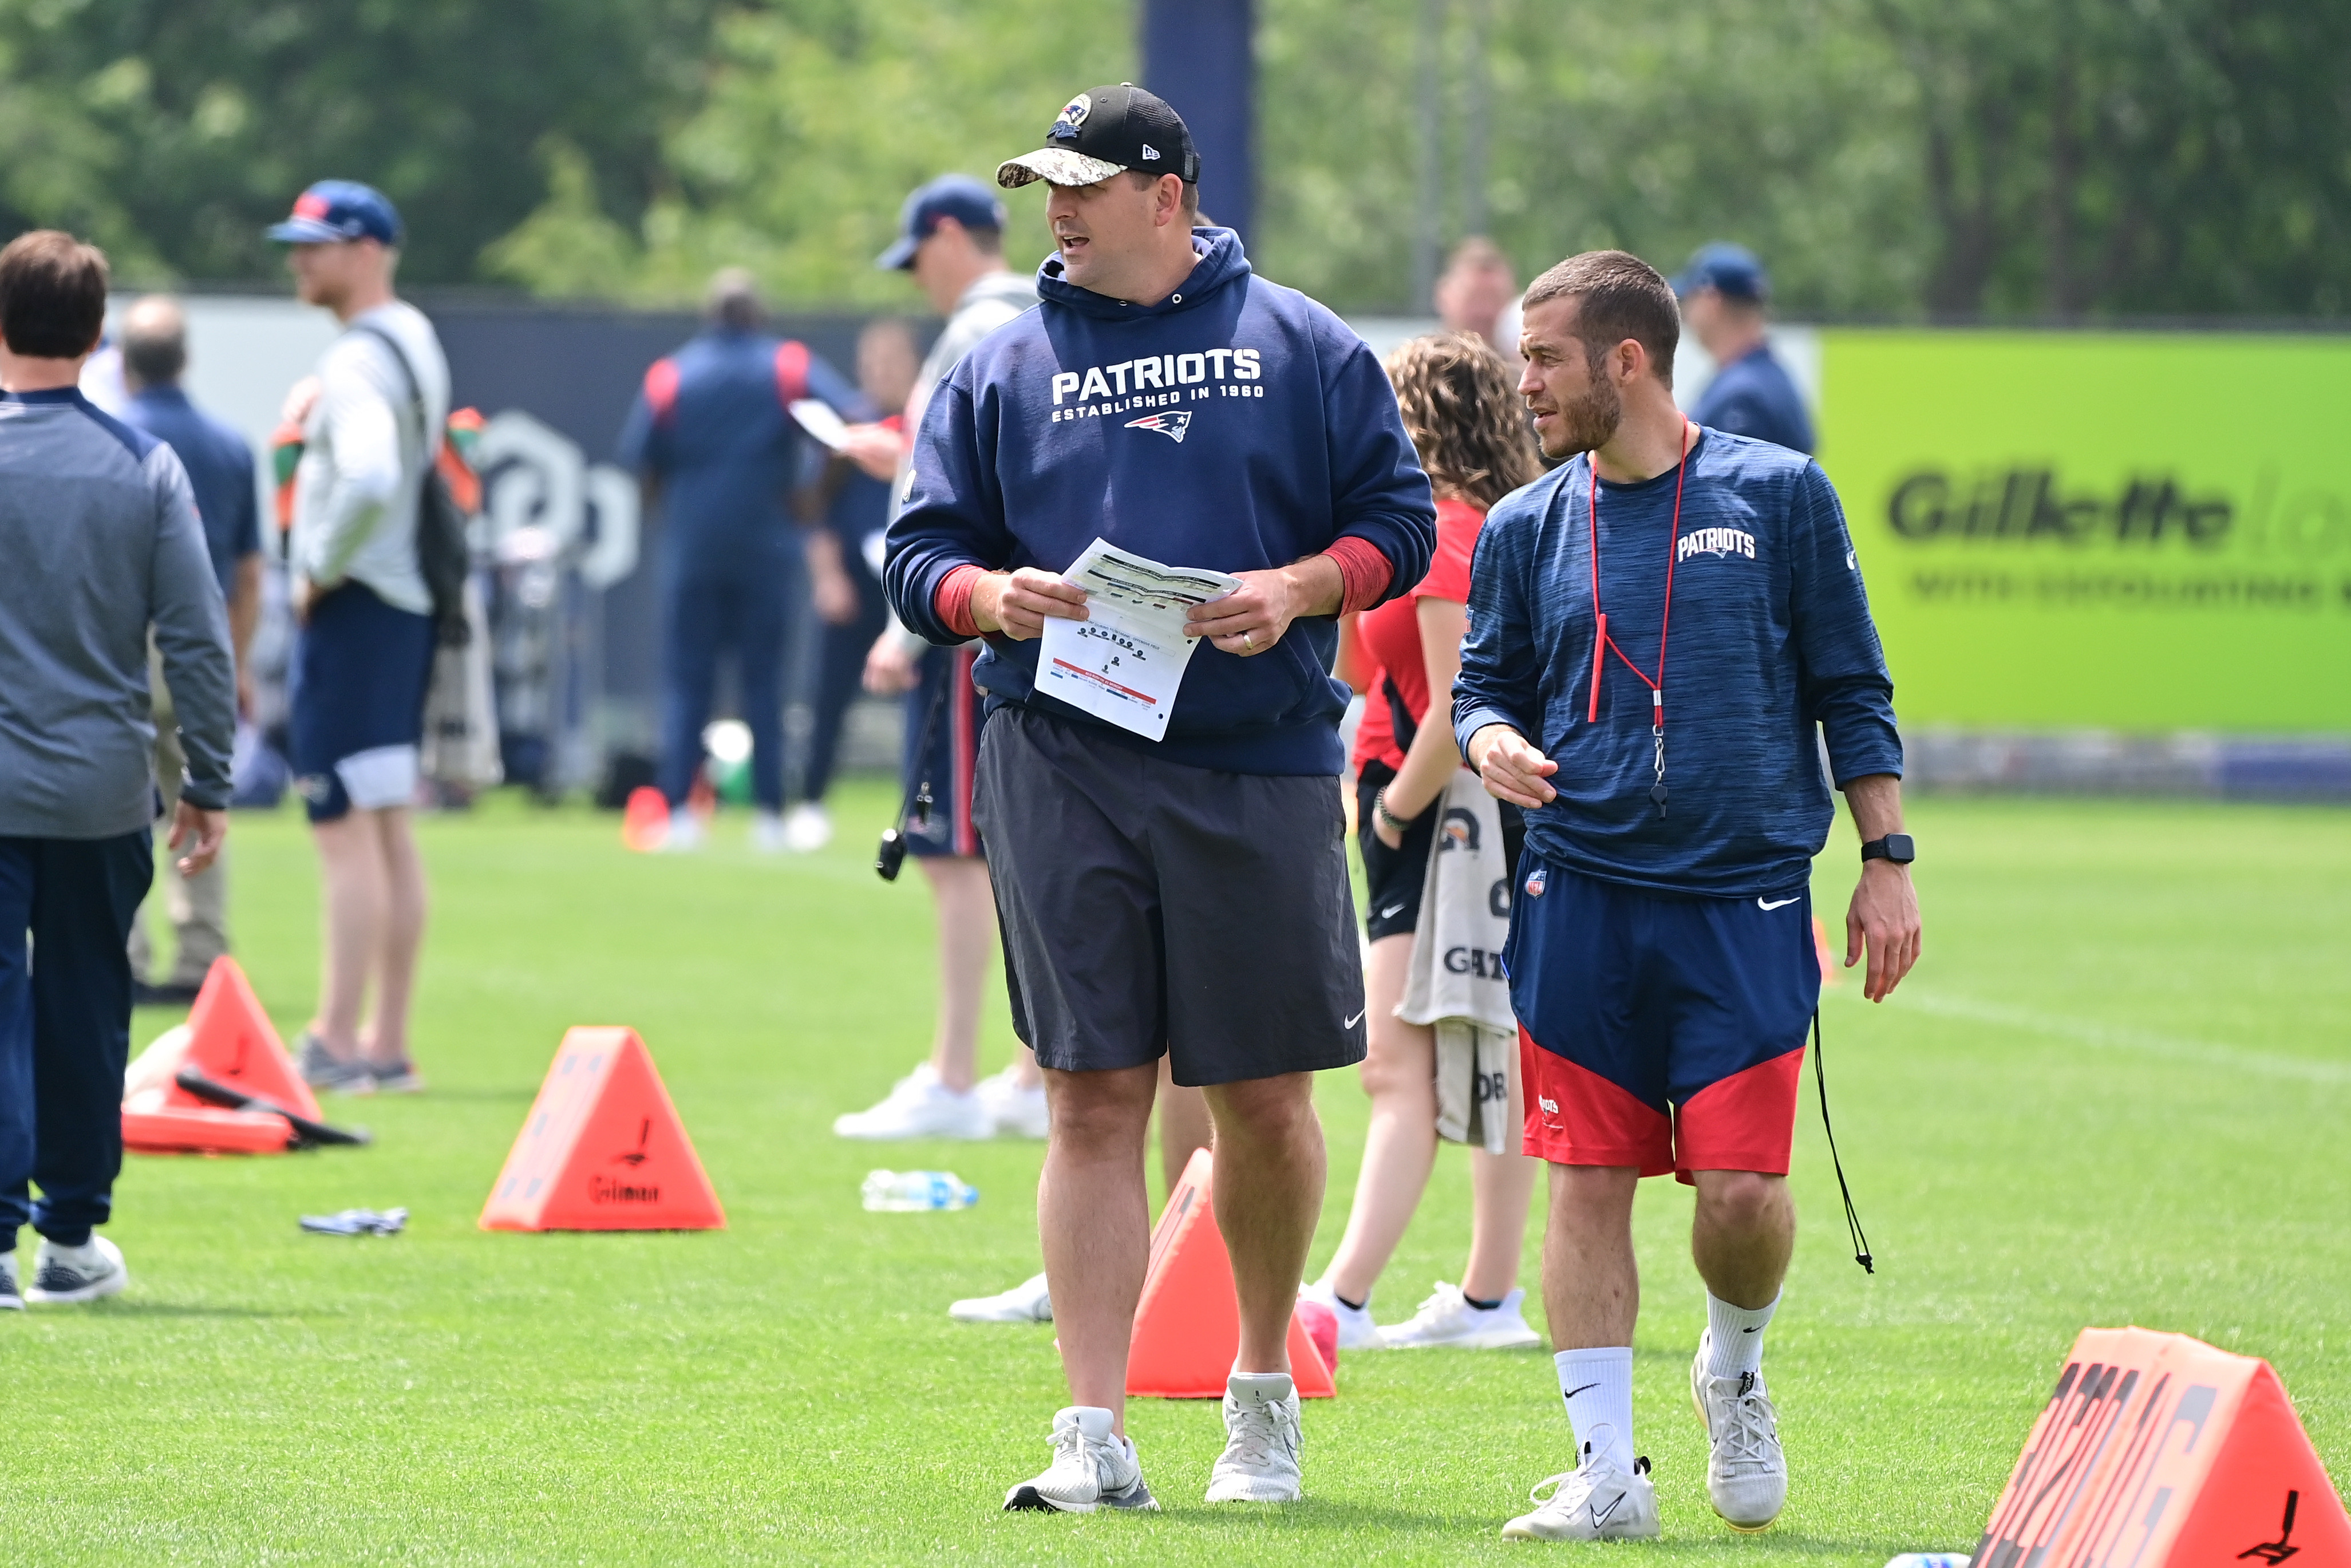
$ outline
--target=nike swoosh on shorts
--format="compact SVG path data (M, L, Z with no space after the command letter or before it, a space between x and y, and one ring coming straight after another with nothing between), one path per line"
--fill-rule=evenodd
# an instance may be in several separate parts
M1776 901L1766 901L1759 896L1757 902L1760 908L1767 912L1798 902L1799 897L1792 897Z
M1363 1019L1365 1011L1358 1010L1360 1012L1343 1021L1343 1028L1351 1029Z

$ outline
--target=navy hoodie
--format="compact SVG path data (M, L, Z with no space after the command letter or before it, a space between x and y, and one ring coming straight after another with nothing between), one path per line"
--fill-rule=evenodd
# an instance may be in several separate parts
M1822 735L1837 787L1865 775L1902 773L1902 748L1891 706L1892 686L1837 496L1818 465L1793 450L1708 428L1689 451L1677 537L1674 469L1636 484L1601 483L1597 512L1601 611L1623 658L1604 657L1593 723L1593 606L1590 458L1578 458L1505 498L1491 510L1477 543L1454 716L1460 742L1493 722L1510 726L1558 764L1553 801L1526 814L1527 852L1586 876L1667 893L1745 898L1802 892L1834 816L1815 736ZM1661 819L1648 794L1656 779L1650 690L1640 674L1656 675L1670 549L1674 569L1664 693L1667 814Z
M1129 305L1064 282L1056 256L1038 274L1041 307L998 329L968 352L933 395L918 433L908 494L887 535L886 589L900 620L935 643L960 642L935 610L939 583L959 565L1063 571L1095 538L1169 564L1235 572L1286 566L1351 535L1374 545L1395 567L1386 597L1406 592L1426 572L1435 543L1435 506L1384 370L1366 345L1330 311L1298 292L1255 277L1232 231L1196 228L1196 267L1179 289L1155 306ZM974 676L994 703L1016 703L1180 764L1258 775L1338 774L1343 759L1336 728L1349 695L1329 674L1335 649L1335 617L1300 618L1273 649L1243 659L1202 642L1188 664L1164 740L1152 742L1033 691L1039 643L990 636Z

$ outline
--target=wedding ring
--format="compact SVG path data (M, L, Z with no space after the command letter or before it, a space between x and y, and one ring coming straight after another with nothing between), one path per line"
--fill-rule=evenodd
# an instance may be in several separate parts
M1253 652L1253 633L1245 632L1243 635L1244 645L1245 649Z

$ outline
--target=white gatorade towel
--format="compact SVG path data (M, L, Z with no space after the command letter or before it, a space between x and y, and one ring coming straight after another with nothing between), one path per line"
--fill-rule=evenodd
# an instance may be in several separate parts
M1509 927L1511 868L1507 864L1499 809L1475 774L1457 768L1438 806L1442 813L1433 840L1399 1019L1434 1028L1437 1050L1437 1132L1447 1140L1479 1145L1496 1155L1516 1148L1518 1129L1509 1125L1508 1088L1516 1043L1516 1024L1499 957Z

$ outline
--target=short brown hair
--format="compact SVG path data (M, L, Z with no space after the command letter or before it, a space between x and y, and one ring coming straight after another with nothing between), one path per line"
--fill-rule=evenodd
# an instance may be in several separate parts
M19 235L0 251L0 336L13 352L31 358L75 358L94 348L103 327L110 279L109 265L102 251L57 230L35 230Z
M1405 425L1431 483L1483 509L1490 509L1503 496L1540 477L1543 471L1513 379L1497 350L1471 332L1442 331L1411 339L1392 350L1384 364L1396 393Z
M1680 330L1679 305L1669 284L1658 271L1638 257L1619 250L1585 252L1559 262L1538 277L1528 288L1521 302L1521 315L1559 298L1578 300L1577 333L1595 371L1609 350L1628 338L1641 343L1659 381L1670 388Z

